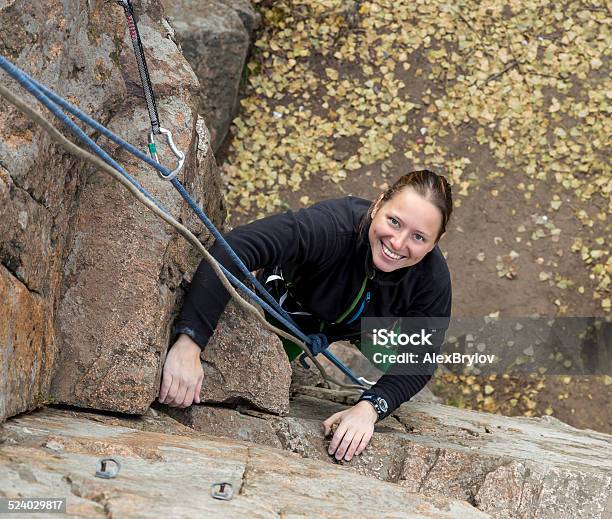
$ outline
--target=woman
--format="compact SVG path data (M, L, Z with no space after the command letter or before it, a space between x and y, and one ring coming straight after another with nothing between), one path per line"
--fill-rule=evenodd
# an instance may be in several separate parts
M343 339L359 344L360 317L386 316L407 317L450 317L451 301L451 286L448 268L437 244L446 229L452 210L451 190L445 178L429 170L407 173L377 198L374 203L353 197L324 201L302 210L271 216L233 230L225 238L251 271L263 268L280 276L287 292L284 307L293 312L296 322L305 334L324 332L331 341ZM174 406L186 407L199 400L203 372L200 361L200 352L206 345L230 296L204 260L195 274L175 330L178 338L166 358L159 401ZM349 460L367 447L373 433L374 424L422 389L431 376L431 372L406 375L387 373L350 408L333 415L323 422L324 434L328 434L333 423L339 424L328 449L336 458ZM238 270L220 247L215 245L210 249L213 256L238 276ZM283 341L290 360L301 352L297 346ZM442 342L438 337L436 347Z

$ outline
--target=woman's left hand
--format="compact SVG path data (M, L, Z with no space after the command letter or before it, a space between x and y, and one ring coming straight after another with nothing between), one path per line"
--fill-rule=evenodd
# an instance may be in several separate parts
M360 401L351 408L334 414L323 422L324 432L325 436L329 435L331 428L334 423L339 424L330 443L328 450L330 455L334 455L337 460L345 459L346 461L350 461L354 455L360 455L369 443L374 430L374 426L378 417L374 407L366 401Z

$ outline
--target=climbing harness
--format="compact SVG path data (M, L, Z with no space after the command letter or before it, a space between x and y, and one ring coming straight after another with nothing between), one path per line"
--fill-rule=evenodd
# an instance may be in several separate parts
M151 123L151 130L148 135L148 147L151 157L159 164L159 160L154 137L161 134L165 136L167 143L177 160L177 166L167 176L160 171L158 172L161 177L168 180L176 177L183 167L185 159L185 155L177 148L173 140L171 132L167 129L160 126L159 117L155 98L147 66L143 47L138 29L136 17L130 0L117 0L118 4L123 7L127 19L127 23L138 67L139 73Z
M278 291L278 304L285 312L291 316L307 316L312 317L311 313L303 311L290 311L284 306L289 296L289 288L293 283L285 281L281 267L276 266L270 275L266 275L264 282L264 288L268 285L272 285L269 292ZM311 342L309 345L311 354L315 356L322 352L329 359L350 379L354 376L346 366L331 352L327 350L329 343L327 336L322 333L310 334ZM354 308L362 297L368 278L366 277L359 292L347 310L335 322L340 323ZM366 302L370 300L370 292L368 291L366 295L366 299L350 322L354 321L364 310ZM311 368L305 360L309 357L305 352L300 355L298 359L303 368L308 369ZM363 377L360 377L356 380L361 384L374 385L374 382L369 381ZM271 284L275 282L279 283L281 290L279 291ZM321 333L324 323L321 323Z
M73 144L60 134L52 125L1 85L0 93L27 115L43 126L46 131L72 153L94 163L120 181L144 204L164 220L172 225L202 253L229 292L243 308L254 314L262 324L275 333L296 343L315 364L325 379L339 386L363 391L369 382L355 376L349 368L327 350L328 342L324 334L304 335L287 313L252 274L211 221L188 193L177 177L184 163L184 156L174 145L170 132L159 125L155 102L147 72L143 83L152 126L151 135L157 130L166 136L169 145L178 160L178 166L171 172L158 161L156 153L149 157L65 100L29 76L0 54L0 67L40 102L92 151L93 155ZM262 299L221 264L216 261L191 232L173 218L168 211L75 123L63 110L68 112L155 169L162 178L169 180L244 275L267 301ZM142 68L146 73L146 64L130 1L117 1L124 7L130 27L130 35L135 34L137 43L132 39L135 50L139 49L137 60L143 64ZM343 384L329 376L314 357L321 352L356 385ZM273 326L264 319L256 308L243 299L235 290L234 286L249 299L259 305L287 328L290 333ZM150 94L147 98L147 88Z

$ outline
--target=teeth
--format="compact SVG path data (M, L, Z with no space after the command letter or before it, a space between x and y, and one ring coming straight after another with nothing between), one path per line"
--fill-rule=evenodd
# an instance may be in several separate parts
M393 259L398 260L402 258L402 256L397 254L393 252L388 248L381 242L383 249L384 253Z

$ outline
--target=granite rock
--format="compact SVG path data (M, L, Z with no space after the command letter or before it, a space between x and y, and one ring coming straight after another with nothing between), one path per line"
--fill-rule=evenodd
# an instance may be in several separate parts
M53 410L46 410L8 421L0 427L0 486L5 497L50 495L67 499L66 517L147 517L299 518L353 518L357 507L364 511L372 510L377 518L485 518L489 516L464 502L407 492L399 486L365 477L315 460L304 459L296 455L239 441L208 437L195 433L191 436L150 432L152 424L137 420ZM94 476L98 459L108 456L116 458L123 467L114 479L101 479ZM210 486L221 482L231 483L234 496L229 500L213 499Z
M164 0L164 5L177 40L184 54L196 73L201 87L201 109L207 125L211 132L212 147L215 152L224 140L230 125L237 112L239 87L250 44L250 34L258 24L259 17L246 1L228 2L217 0L182 0L178 1Z
M421 402L407 402L376 426L369 448L349 462L342 461L343 469L377 479L395 483L409 491L444 498L450 497L467 502L496 518L608 518L612 510L610 497L612 486L612 438L606 434L576 429L555 419L513 418ZM348 406L332 400L348 401L343 391L334 397L334 389L296 387L288 417L279 417L251 410L230 410L226 412L256 417L260 421L267 421L274 430L284 449L308 458L330 463L338 463L327 454L328 440L322 436L322 421ZM225 437L239 437L237 428L229 425L224 432ZM197 430L206 433L211 431L206 420L199 420ZM261 437L254 442L271 446L266 438ZM201 408L195 408L192 413L206 413Z
M289 388L291 380L291 369L280 339L275 334L261 326L254 316L249 315L233 301L229 302L213 334L202 355L204 374L200 401L230 404L246 404L275 414L287 414L289 407Z
M0 103L0 283L7 302L0 309L0 357L0 420L50 400L86 407L136 413L144 412L156 394L173 315L181 299L184 285L199 260L180 236L144 208L105 173L74 159L51 141L47 135L7 103ZM39 2L15 1L0 3L0 51L19 67L138 147L145 148L149 122L123 10L115 3L44 0ZM188 156L181 178L218 225L225 216L218 174L204 123L197 118L199 84L193 71L167 33L161 4L156 0L136 2L141 33L162 124L173 132L175 142ZM210 238L195 224L180 196L151 170L91 131L91 135L176 216L187 222L206 244ZM158 143L162 162L169 165L175 164L164 143ZM24 92L7 78L6 84L13 92ZM33 99L24 93L24 99L35 106Z

